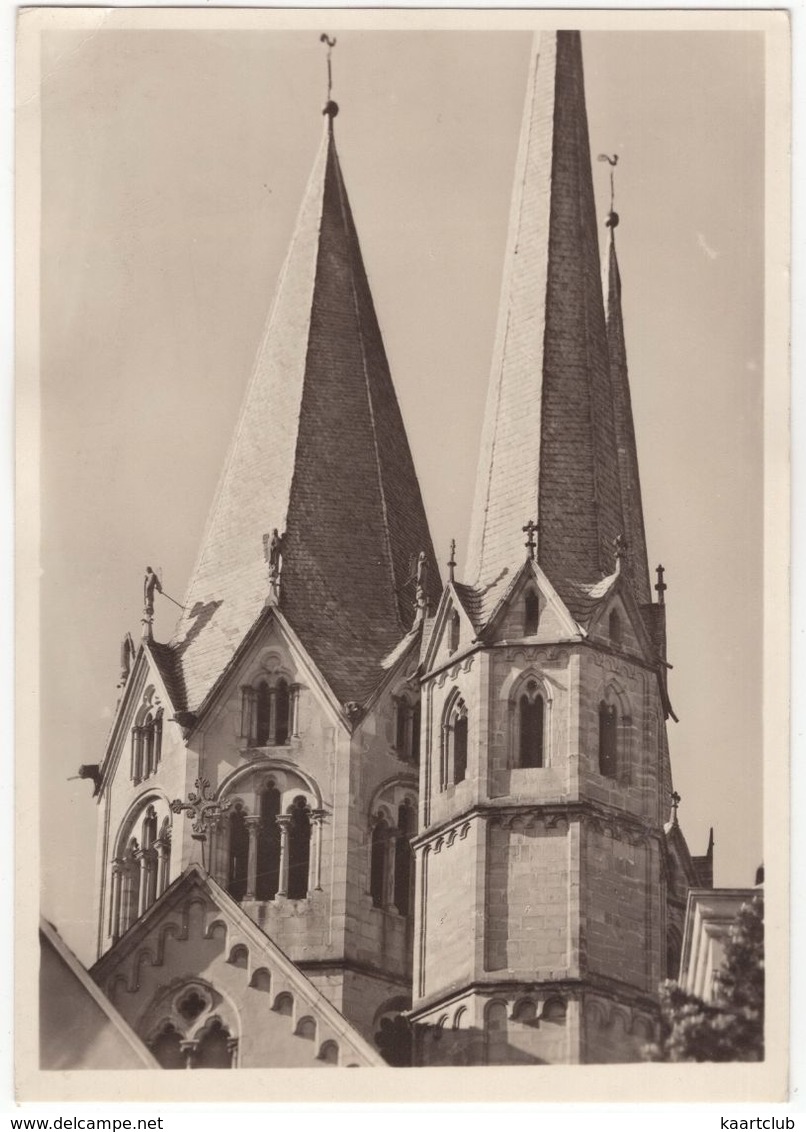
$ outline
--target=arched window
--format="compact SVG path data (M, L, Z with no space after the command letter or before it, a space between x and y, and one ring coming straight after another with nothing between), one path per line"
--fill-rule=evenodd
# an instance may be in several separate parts
M184 1069L186 1065L185 1057L181 1049L182 1038L180 1034L172 1024L168 1023L150 1045L151 1051L158 1062L163 1069Z
M387 853L389 833L389 827L386 821L382 818L375 823L372 833L370 873L370 893L374 907L383 907L385 903L386 873Z
M617 610L613 609L610 613L609 618L609 636L611 644L616 647L620 647L622 643L622 625L620 616Z
M200 1040L191 1062L191 1067L201 1069L232 1068L232 1062L231 1041L229 1031L216 1019L209 1026Z
M290 899L301 899L307 896L310 858L310 844L311 826L308 803L304 797L298 796L289 808L290 820L288 828L288 885L287 894Z
M155 772L161 760L162 726L163 714L162 709L148 707L154 692L151 688L146 695L147 702L139 711L131 733L131 777L136 784L147 778Z
M132 838L127 848L123 861L123 870L121 896L120 923L120 934L124 933L134 924L138 917L140 894L140 875L139 846L136 839Z
M394 699L394 731L395 735L394 744L397 756L408 761L412 761L416 766L419 762L420 724L421 719L419 699L413 704L408 694Z
M411 890L411 863L412 854L410 840L414 827L414 816L409 802L405 802L398 807L398 823L395 841L393 902L399 913L405 916L409 914Z
M463 782L467 773L468 751L468 723L466 707L461 697L457 696L449 703L443 727L442 746L441 784L443 789L452 784Z
M274 691L275 699L275 724L273 740L275 745L283 745L287 743L289 732L290 706L290 698L289 685L285 679L279 678Z
M449 629L449 652L452 653L458 650L460 639L460 617L458 611L454 610L451 615Z
M599 772L604 776L615 778L617 774L617 711L615 706L601 700L599 707Z
M544 766L544 701L539 691L536 681L530 680L518 699L518 766L526 768L538 768Z
M539 611L539 603L537 595L533 590L529 590L526 595L524 605L524 636L532 636L536 634L538 629Z
M260 796L260 822L257 839L256 888L255 895L258 900L273 900L279 888L280 868L281 834L277 818L280 812L281 797L276 787L271 782Z
M234 899L239 901L244 898L247 888L249 845L249 837L244 812L241 806L236 806L229 816L229 869L228 890Z
M266 681L261 681L258 685L256 691L256 741L258 746L266 745L269 741L270 725L270 691Z

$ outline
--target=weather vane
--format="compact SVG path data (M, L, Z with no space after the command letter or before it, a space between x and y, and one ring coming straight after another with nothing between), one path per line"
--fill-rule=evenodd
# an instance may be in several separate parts
M605 225L614 229L618 224L619 220L618 214L614 211L614 176L615 168L618 162L618 154L611 155L600 153L596 159L600 162L607 162L610 167L610 211Z
M332 65L331 61L332 51L337 42L336 38L328 36L325 32L320 35L320 42L327 44L327 69L328 73L327 96L327 103L329 104L331 100L332 84Z

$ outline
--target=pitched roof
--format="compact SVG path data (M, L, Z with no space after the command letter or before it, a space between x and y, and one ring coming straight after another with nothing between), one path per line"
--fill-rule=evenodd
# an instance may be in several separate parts
M641 494L636 441L632 410L625 341L621 295L621 281L615 245L615 227L619 219L612 212L609 221L610 234L608 256L607 312L606 319L614 420L616 437L623 516L623 533L626 540L625 571L639 603L648 604L652 600Z
M436 605L439 577L420 492L388 366L336 150L330 112L239 421L171 647L180 660L189 709L195 711L266 604L270 589L264 545L275 528L284 538L279 606L342 701L362 699L380 677L379 663L412 624L414 589L410 581L412 556L424 550L428 559L429 595Z
M610 379L579 32L545 32L535 41L519 150L497 334L488 397L466 572L477 585L487 585L506 567L518 567L523 557L523 523L537 519L537 561L562 595L565 580L593 582L613 569L613 541L623 527Z

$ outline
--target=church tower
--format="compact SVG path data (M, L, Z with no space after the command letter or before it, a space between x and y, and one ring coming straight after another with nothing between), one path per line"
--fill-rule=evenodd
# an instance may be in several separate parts
M533 47L513 198L501 304L464 582L451 574L430 631L422 669L424 737L416 859L417 913L413 1011L422 1064L538 1064L636 1060L653 1032L657 986L666 974L668 834L685 846L674 821L665 829L672 787L664 726L670 711L666 689L664 606L652 603L624 343L614 232L618 219L611 211L607 315L603 298L579 32L543 33Z
M194 899L203 909L195 958L181 960L194 977L188 1012L219 1000L240 966L246 968L227 1035L242 1032L238 1065L294 1064L288 1037L267 1052L261 1045L288 999L313 1001L311 986L327 1001L315 1017L337 1031L362 1065L371 1056L349 1034L368 1042L411 1002L412 888L409 840L417 820L419 696L416 674L425 611L439 599L440 583L425 513L380 333L338 156L333 126L339 107L329 100L324 111L324 132L176 631L167 644L153 640L153 607L161 586L152 571L147 573L141 645L124 642L117 714L102 764L92 769L100 812L98 852L98 955L95 976L127 1019L151 1018L156 1030L139 1034L153 1050L173 1048L189 1025L180 1001L163 1031L148 988L170 984L173 940L192 940ZM253 989L283 977L292 989L265 999L261 1023L242 1031ZM172 892L185 892L182 916L166 930L153 919ZM252 969L270 940L279 973ZM294 1017L295 1037L318 1023ZM229 941L221 957L220 930Z

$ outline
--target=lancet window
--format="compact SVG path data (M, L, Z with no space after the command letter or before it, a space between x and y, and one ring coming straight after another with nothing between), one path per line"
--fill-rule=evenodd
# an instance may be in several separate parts
M529 590L526 594L524 602L524 636L533 636L537 633L539 617L539 602L537 594L533 590Z
M281 676L273 680L261 680L255 685L244 685L241 690L241 736L254 746L285 746L290 738L298 736L299 687Z
M616 706L603 700L599 705L599 734L598 755L599 771L602 775L613 778L617 776L617 763L618 715Z
M616 647L620 647L622 643L622 622L618 611L614 609L610 612L609 619L609 636L611 644Z
M517 733L517 766L524 768L539 768L544 766L545 703L536 680L528 680L517 697L516 715Z
M459 696L455 696L449 703L444 719L442 734L441 783L443 789L450 785L459 783L465 780L467 774L468 756L468 715L464 700Z
M450 616L449 627L449 652L452 653L458 650L460 642L460 631L461 623L458 611L454 610Z

